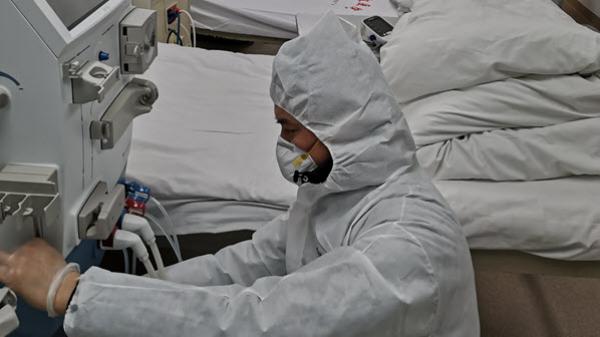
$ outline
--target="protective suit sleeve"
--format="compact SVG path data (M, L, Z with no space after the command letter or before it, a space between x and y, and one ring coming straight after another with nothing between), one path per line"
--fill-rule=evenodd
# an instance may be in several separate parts
M197 287L112 273L95 268L84 274L65 318L65 331L69 337L96 336L162 337L167 336L193 337L234 336L368 336L369 332L378 331L380 336L424 336L429 334L437 312L437 284L426 255L419 244L404 234L397 235L389 233L382 236L363 238L352 247L343 247L326 254L297 271L284 277L268 277L257 280L250 288L238 285L207 287Z
M166 269L166 280L177 283L201 286L212 286L234 284L249 286L257 279L262 277L285 274L285 224L288 215L282 215L255 232L251 240L246 241L224 248L214 255L207 255L181 262Z

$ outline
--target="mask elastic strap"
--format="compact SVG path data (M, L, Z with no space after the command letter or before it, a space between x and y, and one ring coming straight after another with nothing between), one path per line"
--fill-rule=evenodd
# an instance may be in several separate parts
M305 152L313 159L314 162L314 156L311 155L311 152L314 150L318 143L320 143L320 140L317 138L314 144L310 147L309 151Z

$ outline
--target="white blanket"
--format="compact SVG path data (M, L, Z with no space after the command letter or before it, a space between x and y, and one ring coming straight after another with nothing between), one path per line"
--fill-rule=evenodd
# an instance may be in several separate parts
M576 175L600 175L600 111L600 78L593 76L585 78L578 75L563 76L538 76L497 81L462 90L454 90L429 96L404 105L403 109L419 150L418 154L420 162L437 179L479 179L500 181L511 180L531 180L548 179Z
M418 147L418 159L429 171L463 225L471 248L519 250L546 257L567 260L600 260L600 177L600 80L596 74L600 68L600 35L578 25L548 0L507 0L503 1L471 0L394 0L402 9L412 11L402 17L390 41L382 51L382 68L404 110Z
M403 1L411 5L412 12L403 15L395 28L389 43L381 49L381 61L384 72L399 102L404 103L428 95L454 89L462 89L489 82L526 75L591 74L600 70L600 35L576 23L549 0L413 0Z
M519 180L528 181L583 175L600 175L600 117L591 119L584 119L546 127L517 129L502 129L469 135L420 147L417 154L420 162L436 179L473 179L503 181Z
M420 99L403 106L403 110L411 128L417 146L422 146L471 134L506 128L506 129L543 127L586 118L600 117L600 76L582 77L576 74L568 76L531 76L524 78L512 78L480 85L466 89L448 91Z
M390 41L382 50L382 67L400 102L419 149L419 160L436 179L478 179L499 181L518 180L536 180L581 175L600 175L600 134L596 131L600 123L600 79L596 73L600 70L600 35L577 24L554 4L546 0L512 0L500 1L450 0L446 1L422 0L397 0L399 6L409 6L412 11L403 16L395 28Z
M463 227L471 249L481 249L519 250L545 257L563 260L600 260L600 192L600 177L580 177L554 180L525 182L442 181L435 183L456 213Z

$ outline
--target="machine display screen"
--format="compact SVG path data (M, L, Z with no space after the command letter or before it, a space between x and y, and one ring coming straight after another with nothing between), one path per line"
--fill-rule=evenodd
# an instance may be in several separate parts
M84 20L109 0L47 0L48 3L61 20L68 30L71 30Z

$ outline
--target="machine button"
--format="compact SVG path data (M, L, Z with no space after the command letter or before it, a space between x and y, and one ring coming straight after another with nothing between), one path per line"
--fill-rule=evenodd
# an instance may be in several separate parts
M102 51L100 53L99 51L99 55L98 57L99 61L105 61L109 60L110 56L110 54L106 52Z

